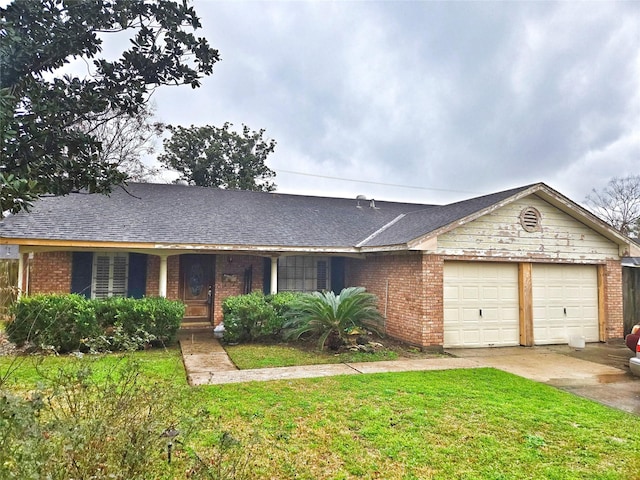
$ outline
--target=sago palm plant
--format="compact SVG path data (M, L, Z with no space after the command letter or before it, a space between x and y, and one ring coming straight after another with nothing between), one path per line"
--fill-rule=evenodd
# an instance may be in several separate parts
M337 337L341 344L347 343L349 333L358 329L368 330L381 335L384 324L384 319L377 308L377 297L371 293L367 293L363 287L350 287L342 290L340 294L336 295L332 292L315 292L311 294L301 296L291 307L285 327L287 338L297 339L306 334L319 337L318 347L322 350L330 337Z

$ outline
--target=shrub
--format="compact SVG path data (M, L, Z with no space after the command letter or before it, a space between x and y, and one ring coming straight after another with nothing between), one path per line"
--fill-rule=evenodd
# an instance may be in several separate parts
M273 321L272 318L275 314L273 308L268 304L264 295L259 292L254 292L250 294L231 297L226 298L223 303L224 324L225 328L224 336L224 340L230 343L234 343L246 341L253 341L261 336L263 326Z
M293 304L288 314L289 318L284 326L286 330L285 337L298 339L302 336L307 335L318 337L318 345L321 350L328 341L334 350L348 342L349 335L357 331L370 330L380 334L382 329L384 319L377 309L377 297L371 293L367 293L363 287L350 287L342 290L340 294L336 295L332 292L316 292L299 297L298 301Z
M19 345L24 345L28 340L40 347L52 347L59 352L67 352L80 349L83 339L95 337L101 333L96 318L95 311L91 303L81 296L73 294L67 295L54 295L50 294L24 297L17 302L13 308L14 319L7 324L6 331L10 340Z
M146 319L145 330L156 338L156 341L165 344L171 343L175 341L180 326L185 313L185 305L178 301L172 301L162 297L146 297L136 301L136 310L139 316L142 320Z
M225 328L224 340L229 343L236 343L246 341L254 341L267 338L274 338L281 334L286 314L290 310L290 306L301 294L290 292L282 292L266 296L259 292L254 292L250 294L230 297L223 301L224 324Z
M135 479L158 478L152 473L164 466L162 431L168 427L166 418L172 418L173 399L167 393L171 391L166 385L151 384L142 380L139 364L126 358L113 369L98 376L93 373L86 360L73 363L55 371L41 381L39 388L30 399L25 400L4 392L0 397L0 478L40 479L97 478Z
M95 309L98 321L101 327L107 331L119 331L119 335L126 335L139 338L147 338L151 341L166 344L174 341L184 315L185 307L181 302L173 301L160 297L146 297L139 299L116 297L106 299L94 300Z
M262 334L265 336L278 337L282 337L283 326L285 322L292 305L297 301L302 294L295 292L279 292L275 294L266 296L265 299L273 309L275 314L262 326Z
M138 299L116 297L107 299L87 300L82 296L72 295L40 295L22 298L13 309L15 319L7 325L7 333L11 341L21 346L29 340L39 346L50 346L60 353L80 349L98 351L130 350L139 349L151 344L165 344L174 342L184 314L184 305L180 302L154 297Z

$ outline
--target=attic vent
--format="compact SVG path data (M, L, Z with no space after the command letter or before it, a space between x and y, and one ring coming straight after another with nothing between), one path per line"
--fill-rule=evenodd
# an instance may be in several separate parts
M535 232L541 230L541 216L540 212L536 209L532 207L527 207L521 212L520 217L520 222L525 231L530 232Z

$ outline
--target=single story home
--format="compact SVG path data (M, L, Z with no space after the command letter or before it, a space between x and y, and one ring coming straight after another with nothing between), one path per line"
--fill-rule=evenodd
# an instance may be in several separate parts
M218 324L222 318L222 301L228 296L251 292L340 290L348 286L363 286L378 297L388 336L425 348L513 346L568 343L572 336L583 337L587 343L623 338L622 258L640 256L640 246L542 182L446 205L429 205L350 198L329 198L163 184L132 184L115 190L110 196L81 193L39 199L30 213L12 215L0 221L0 245L17 252L19 259L19 286L26 295L48 292L76 292L90 297L159 295L183 301L187 307L184 326Z

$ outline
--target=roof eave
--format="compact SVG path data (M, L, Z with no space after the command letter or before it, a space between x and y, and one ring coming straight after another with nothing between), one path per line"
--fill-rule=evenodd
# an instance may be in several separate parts
M66 240L13 238L1 237L0 244L11 245L20 245L21 251L66 250L81 249L120 250L124 249L128 250L145 251L158 254L197 253L235 252L272 254L277 253L326 253L355 254L360 253L360 248L348 246L311 246L261 245L221 244L162 243L158 242L125 242L82 240Z

